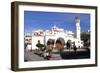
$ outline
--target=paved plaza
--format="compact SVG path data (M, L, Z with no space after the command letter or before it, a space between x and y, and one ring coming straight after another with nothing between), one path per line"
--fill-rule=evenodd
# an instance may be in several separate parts
M50 59L51 60L58 60L67 59L65 60L70 59L83 59L90 58L90 50L82 49L77 49L77 50L75 53L73 49L68 49L64 50L64 51L60 53L59 51L55 50L53 50L52 54L51 52L52 56ZM35 54L37 53L33 50L25 50L24 56L24 60L27 62L28 61L43 61L48 60L46 59L42 56L38 54ZM44 54L44 53L43 52L43 54Z

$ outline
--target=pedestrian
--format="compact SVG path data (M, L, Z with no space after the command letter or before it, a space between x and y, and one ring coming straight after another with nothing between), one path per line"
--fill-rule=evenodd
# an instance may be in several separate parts
M77 48L75 44L75 42L73 42L73 49L75 53L77 52Z

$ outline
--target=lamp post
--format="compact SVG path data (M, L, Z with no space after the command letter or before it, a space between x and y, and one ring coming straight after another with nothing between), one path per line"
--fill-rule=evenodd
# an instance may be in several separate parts
M44 32L44 43L46 46L46 32Z

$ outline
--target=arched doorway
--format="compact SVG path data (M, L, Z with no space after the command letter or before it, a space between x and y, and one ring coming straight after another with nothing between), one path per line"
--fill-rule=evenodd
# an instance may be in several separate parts
M53 49L54 48L55 40L53 39L48 39L46 45L47 45L47 49Z
M50 44L54 45L55 41L54 39L48 39L47 43L48 42L50 42Z
M59 49L64 49L65 41L62 37L61 37L57 39L56 42L56 48Z

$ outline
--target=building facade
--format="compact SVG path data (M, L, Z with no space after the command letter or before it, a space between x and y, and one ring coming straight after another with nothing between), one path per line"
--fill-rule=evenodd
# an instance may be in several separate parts
M37 48L36 45L38 41L42 42L40 43L43 44L47 45L47 42L51 40L54 42L52 43L56 44L54 43L58 40L60 40L62 43L63 44L65 45L70 39L71 42L75 42L76 47L78 48L79 46L79 48L83 47L83 41L81 39L81 32L80 23L80 19L81 18L77 17L75 19L76 25L75 23L76 28L76 32L74 33L71 31L65 30L62 28L60 28L55 25L50 29L52 30L39 30L41 29L32 32L32 49L36 49ZM56 46L54 45L54 47Z

